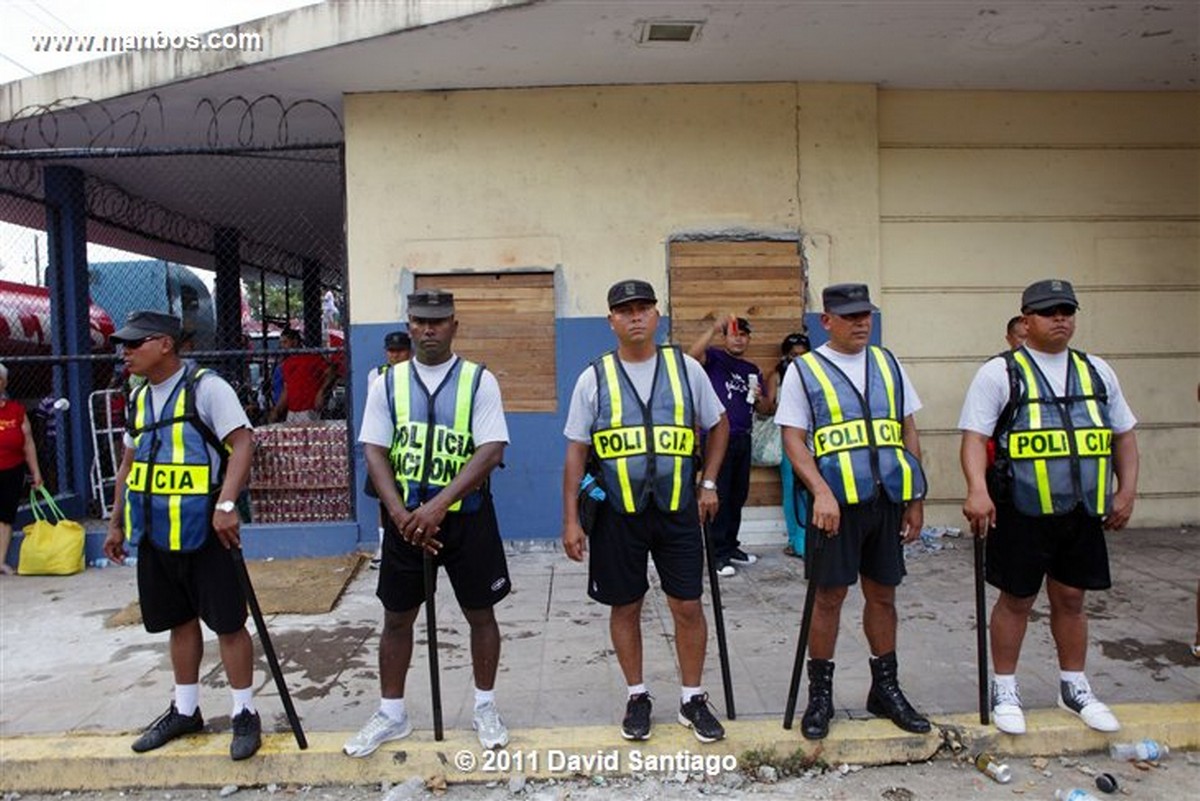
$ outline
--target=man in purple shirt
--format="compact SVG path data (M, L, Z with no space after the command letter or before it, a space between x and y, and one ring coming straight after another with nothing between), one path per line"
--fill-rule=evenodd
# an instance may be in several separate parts
M716 393L725 407L730 427L729 444L717 478L719 505L716 517L710 524L720 576L727 577L735 575L735 564L748 565L757 561L757 557L742 550L738 537L743 506L748 498L751 463L751 434L754 411L769 413L763 391L763 375L755 364L743 358L750 341L751 328L748 320L731 314L717 317L687 352L703 364ZM724 334L723 348L711 347L710 343L718 334Z

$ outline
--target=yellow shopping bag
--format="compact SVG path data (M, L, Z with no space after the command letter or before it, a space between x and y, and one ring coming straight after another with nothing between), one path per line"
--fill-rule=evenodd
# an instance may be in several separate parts
M22 575L70 575L84 570L84 548L85 532L82 525L68 519L55 502L52 495L42 486L30 492L30 505L35 521L23 528L24 538L20 548L18 573ZM54 518L53 523L48 517L46 510ZM44 502L46 509L41 508Z

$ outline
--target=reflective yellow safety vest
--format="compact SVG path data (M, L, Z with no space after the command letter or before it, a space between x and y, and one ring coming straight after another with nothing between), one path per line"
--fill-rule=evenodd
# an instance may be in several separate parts
M133 413L128 428L134 443L134 460L125 484L125 529L128 538L149 536L154 546L171 551L188 552L200 548L210 535L213 506L224 476L226 449L209 427L200 420L195 401L196 387L209 371L188 366L161 410L162 419L155 419L149 384L144 384L135 390L131 399ZM211 462L209 445L221 457L215 471Z
M1056 396L1044 374L1024 347L1005 355L1011 385L1017 389L1016 399L1010 399L1011 415L1002 415L1002 427L996 432L998 464L1007 458L1011 466L1013 503L1021 514L1036 516L1066 514L1082 503L1089 516L1101 517L1109 511L1112 492L1112 433L1106 385L1085 353L1069 349L1066 396Z
M900 503L925 498L926 480L919 460L903 446L902 423L905 408L902 375L894 356L884 348L869 345L867 352L865 394L860 394L851 381L834 363L816 351L799 356L794 362L812 411L813 428L812 447L819 471L841 505L852 505L873 500L880 486L892 502Z
M387 397L395 428L390 453L396 481L406 508L414 509L446 487L459 473L476 450L472 430L472 415L474 400L483 372L481 365L457 357L455 362L438 387L431 394L408 360L391 367L380 377L386 378ZM483 487L478 487L449 507L450 512L470 513L479 510L483 497Z
M675 512L694 504L696 438L694 424L694 403L682 351L676 346L660 346L649 401L643 404L614 350L591 364L596 373L598 393L598 413L592 428L592 450L599 462L608 500L613 509L624 514L635 514L644 510L652 498L661 511Z

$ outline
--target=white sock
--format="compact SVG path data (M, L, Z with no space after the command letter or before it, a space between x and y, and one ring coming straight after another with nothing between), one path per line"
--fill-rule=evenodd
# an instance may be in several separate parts
M629 697L632 697L636 695L649 693L644 683L640 683L636 685L628 685L627 689Z
M477 709L495 703L495 694L494 690L482 690L476 687L474 692L475 698L475 708Z
M193 715L198 707L199 691L199 683L183 685L177 684L174 687L174 698L176 710L182 715L187 716Z
M1060 677L1062 681L1067 682L1073 685L1079 684L1083 686L1089 686L1084 672L1080 671L1070 671L1060 670Z
M690 702L693 696L703 694L702 686L693 687L681 686L681 699L682 703Z
M1015 691L1017 687L1015 674L994 674L994 681L998 688L1002 689L1013 690Z
M231 688L231 692L233 701L231 716L235 716L244 710L248 710L252 713L256 711L252 701L253 692L253 688L249 686L242 689Z
M391 720L399 722L404 720L406 716L405 702L403 698L394 699L386 698L382 698L380 704L380 711Z

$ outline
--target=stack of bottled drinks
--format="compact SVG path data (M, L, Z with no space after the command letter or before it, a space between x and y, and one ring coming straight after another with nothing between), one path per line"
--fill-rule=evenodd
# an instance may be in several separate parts
M344 520L350 517L349 474L350 445L344 419L303 425L277 424L255 428L256 446L250 481L252 521L258 523L307 522Z

